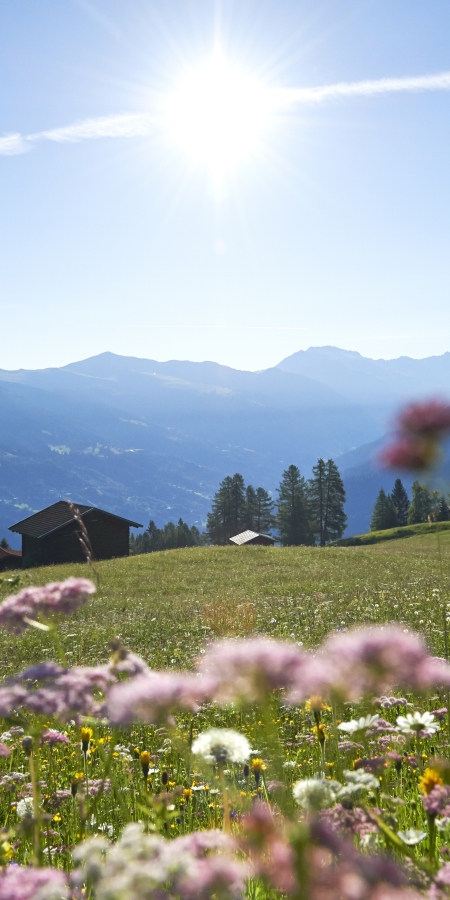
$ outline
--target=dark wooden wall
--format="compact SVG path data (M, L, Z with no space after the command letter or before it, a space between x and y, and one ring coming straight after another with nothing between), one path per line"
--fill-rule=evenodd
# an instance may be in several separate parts
M70 562L84 562L85 558L78 536L79 526L76 522L72 522L62 528L47 536L40 538L33 538L22 535L22 564L23 568L52 564ZM98 510L94 510L83 518L92 546L94 559L106 559L125 556L129 555L129 527L127 523L109 516Z

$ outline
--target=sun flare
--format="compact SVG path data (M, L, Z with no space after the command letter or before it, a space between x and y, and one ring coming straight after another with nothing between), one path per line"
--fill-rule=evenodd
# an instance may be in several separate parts
M186 73L177 90L170 96L167 106L167 115L169 131L177 146L197 164L202 164L209 169L214 182L220 184L236 165L254 154L259 147L262 135L269 122L271 110L271 95L269 90L254 77L227 62L220 53L216 53L208 61Z

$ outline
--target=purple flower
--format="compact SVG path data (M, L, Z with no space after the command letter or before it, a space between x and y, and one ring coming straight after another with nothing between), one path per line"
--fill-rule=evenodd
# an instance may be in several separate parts
M111 723L124 726L136 721L151 723L167 722L173 710L184 710L197 711L198 705L210 698L216 686L216 680L205 677L200 677L187 672L162 671L158 672L149 671L148 673L115 685L109 690L106 706L106 713Z
M40 868L23 867L13 864L0 870L0 900L61 900L68 897L68 893L66 876L61 870Z
M10 748L5 744L4 743L0 743L0 757L1 757L5 758L10 756L11 752Z
M90 796L95 796L102 790L103 793L110 793L112 788L110 779L106 778L106 779L88 779L88 791Z
M342 752L348 752L361 749L362 750L364 749L363 745L352 741L345 740L338 742L338 749Z
M64 733L58 731L54 729L49 729L41 735L40 744L42 745L48 743L50 747L60 744L66 744L70 743L68 736Z
M446 707L444 707L439 709L431 711L431 715L435 716L441 723L444 719L448 711Z
M212 855L199 859L184 873L177 880L176 892L188 900L209 900L214 896L241 899L244 893L245 883L249 873L248 866L227 856Z
M278 689L291 687L297 679L299 672L305 664L306 655L294 644L274 640L267 638L251 638L243 640L231 640L219 642L212 645L198 664L199 671L217 679L218 685L215 697L219 702L245 700L250 701L263 699L268 692Z
M450 886L450 863L447 862L440 868L435 877L435 881L440 885Z
M434 463L438 457L439 443L450 431L450 405L437 400L432 400L421 403L413 403L406 407L400 415L396 424L396 436L393 443L384 450L381 455L381 461L385 466L393 468L403 468L409 470L418 470L425 469Z
M363 809L356 807L352 809L347 809L338 802L334 807L324 810L320 813L320 818L324 820L330 828L338 832L345 832L362 837L377 831L377 826L367 813Z
M450 815L450 787L444 786L436 785L427 796L422 796L422 803L427 813L432 817L439 815L449 817Z
M367 772L371 773L375 775L379 775L386 767L386 759L383 757L375 757L373 758L362 758L358 759L354 762L353 767L355 770L359 769L363 769Z
M0 688L0 717L9 717L14 710L25 708L34 713L46 716L54 716L63 721L83 715L97 716L101 713L103 702L98 696L98 692L105 693L107 687L116 680L109 666L87 667L75 667L71 669L62 669L52 662L48 662L31 667L17 676L8 680L4 686Z
M69 614L77 610L87 602L89 595L95 594L96 589L92 582L86 579L72 577L63 582L50 583L42 587L29 587L22 590L18 594L7 597L0 606L0 626L5 626L11 633L20 634L26 629L28 624L27 620L36 620L40 613L47 616L53 613Z
M379 628L360 628L350 631L333 635L327 639L315 659L316 665L322 664L325 674L323 688L323 692L338 694L342 697L355 700L368 693L380 693L399 684L412 690L423 691L437 685L450 685L450 666L443 660L429 656L421 639L413 633L405 633L402 628L393 625Z

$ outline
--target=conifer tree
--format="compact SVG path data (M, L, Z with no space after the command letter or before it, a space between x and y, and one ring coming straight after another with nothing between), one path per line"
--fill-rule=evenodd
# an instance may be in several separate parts
M246 503L244 478L237 472L233 477L228 476L221 482L213 500L212 510L207 517L207 533L211 542L215 544L226 544L230 537L246 529Z
M386 494L383 488L381 488L375 503L372 514L370 526L370 531L376 531L383 530L395 527L398 523L396 510L391 496Z
M292 545L309 544L313 542L313 538L309 520L309 509L306 492L306 483L299 470L295 465L291 465L288 469L283 472L282 480L278 489L278 508L277 521L281 544L286 545Z
M407 523L410 524L417 524L427 522L432 510L432 499L428 489L417 480L412 485L412 497L411 504L409 509Z
M408 496L400 478L397 478L395 482L394 487L391 494L391 498L395 507L397 515L397 521L398 525L403 526L407 525L408 513L410 504Z
M6 538L2 538L0 541L0 546L1 548L6 550L11 549L9 544Z
M255 526L254 530L257 532L265 533L269 532L276 525L276 519L273 512L275 504L269 493L264 488L260 487L256 491L256 503Z
M343 535L346 526L347 518L344 510L345 496L345 489L338 468L332 459L325 462L321 457L313 468L313 477L308 484L308 493L310 509L313 520L312 524L314 535L320 546L324 546L328 541L338 539Z
M256 523L257 513L257 504L256 491L252 485L248 485L245 491L245 527L250 530L257 531Z
M450 521L450 508L447 502L445 497L442 495L439 499L437 508L436 517L436 521Z

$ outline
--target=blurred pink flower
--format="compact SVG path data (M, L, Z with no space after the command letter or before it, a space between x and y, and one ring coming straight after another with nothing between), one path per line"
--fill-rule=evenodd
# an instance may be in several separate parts
M396 434L392 443L382 450L380 460L383 465L389 468L417 471L425 469L433 465L438 458L440 442L450 433L450 404L437 400L431 400L426 402L409 404L398 417L396 425Z
M405 633L401 627L393 625L379 628L360 628L332 635L326 640L315 658L316 665L322 665L325 676L323 680L323 693L336 694L346 699L355 700L366 694L379 694L396 686L402 686L413 691L421 691L436 686L450 686L450 667L445 661L428 655L425 646L419 636L413 633Z
M50 583L42 587L29 587L24 589L17 594L8 597L0 604L0 626L5 626L11 633L20 634L29 626L27 620L36 620L40 613L46 616L52 613L58 613L69 614L77 610L87 602L89 596L95 593L96 589L92 582L87 579L72 577L63 582Z
M197 711L198 705L211 698L217 683L215 679L200 677L188 672L161 671L157 672L149 672L113 686L107 695L106 713L111 723L118 725L128 725L135 721L141 721L153 724L170 721L170 714L176 710L184 710Z
M1 869L0 874L0 900L34 900L38 897L48 900L61 900L68 897L67 881L64 872L56 869L23 867L13 864Z
M241 700L252 701L264 698L268 692L282 688L289 688L298 679L299 673L305 664L306 656L297 646L291 643L256 637L248 639L222 641L211 645L198 664L198 671L217 679L217 689L214 698L220 702L237 701Z

